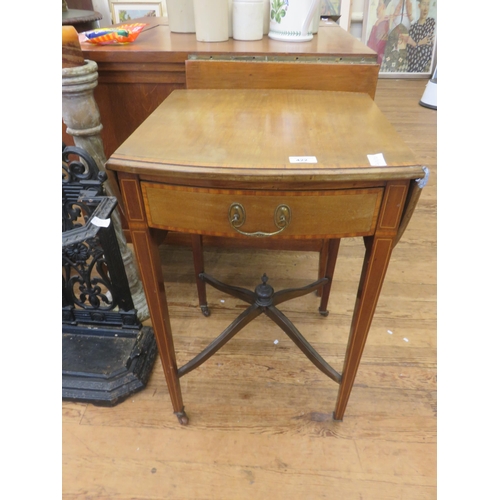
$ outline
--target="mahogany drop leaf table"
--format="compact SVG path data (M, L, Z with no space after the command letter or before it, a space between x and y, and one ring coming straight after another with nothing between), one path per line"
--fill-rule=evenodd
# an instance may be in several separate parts
M410 219L428 175L427 169L418 162L370 97L362 93L303 90L191 90L175 90L115 152L107 163L108 171L117 175L166 379L174 411L182 424L187 424L179 378L199 366L255 317L264 313L283 329L310 360L339 386L333 419L343 419L392 252ZM287 239L325 239L330 242L326 276L306 287L275 292L264 275L255 292L223 283L201 271L199 279L251 304L206 349L181 368L177 364L158 247L166 231L234 238L271 238L285 243ZM320 311L325 314L339 243L345 237L364 238L365 253L342 371L330 367L312 347L292 323L276 306L284 301L323 287Z

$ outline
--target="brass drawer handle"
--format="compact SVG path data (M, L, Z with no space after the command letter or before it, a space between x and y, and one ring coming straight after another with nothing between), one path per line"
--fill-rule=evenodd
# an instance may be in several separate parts
M287 228L291 221L291 210L287 205L281 204L276 207L274 217L274 224L279 228L277 231L270 233L258 231L251 233L246 232L239 229L246 222L246 215L244 207L238 203L233 203L229 209L228 216L231 227L244 236L257 237L267 237L279 234Z

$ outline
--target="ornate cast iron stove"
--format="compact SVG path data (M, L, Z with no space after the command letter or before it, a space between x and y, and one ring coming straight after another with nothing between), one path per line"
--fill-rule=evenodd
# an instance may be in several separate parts
M117 204L117 198L106 196L103 185L106 180L106 174L100 171L92 157L84 149L63 144L62 159L62 324L62 399L112 406L145 387L155 360L157 349L152 328L141 325L134 308L129 286L113 225L111 215Z

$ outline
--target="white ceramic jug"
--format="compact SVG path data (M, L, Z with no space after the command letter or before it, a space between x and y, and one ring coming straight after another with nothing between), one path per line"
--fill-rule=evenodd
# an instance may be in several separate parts
M308 41L313 38L313 34L311 30L311 22L321 0L270 0L270 25L268 37L276 40L298 42Z

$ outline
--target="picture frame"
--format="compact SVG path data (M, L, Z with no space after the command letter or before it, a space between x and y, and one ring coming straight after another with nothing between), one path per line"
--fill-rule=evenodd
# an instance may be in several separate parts
M377 52L380 66L379 76L387 78L430 78L436 66L437 52L437 0L366 0L363 21L362 42Z
M135 19L143 17L158 17L167 16L166 0L109 0L109 6L111 15L112 23L115 24L123 23Z
M329 17L340 16L341 6L341 0L320 0L320 13L321 17Z

